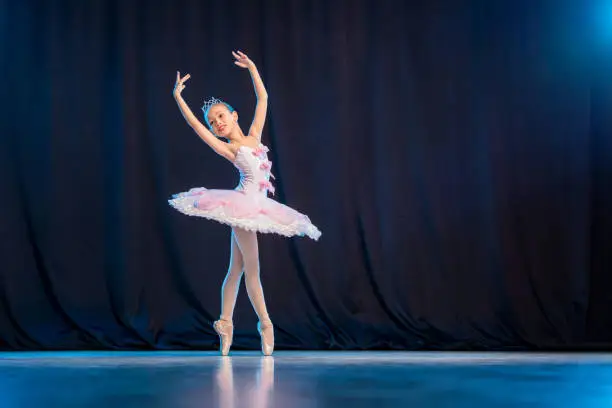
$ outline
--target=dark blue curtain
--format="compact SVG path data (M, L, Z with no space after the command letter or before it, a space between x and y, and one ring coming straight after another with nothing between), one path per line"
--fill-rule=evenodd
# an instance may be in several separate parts
M264 135L275 167L277 199L309 215L324 234L319 242L260 235L262 278L279 349L543 349L608 347L612 345L612 254L612 45L601 16L606 2L546 1L297 1L0 1L0 48L2 88L0 166L0 347L5 349L186 348L210 349L218 343L209 323L220 314L220 287L228 265L230 236L226 226L176 213L165 202L172 194L192 187L235 188L238 172L203 144L185 123L171 95L177 69L192 76L183 95L195 113L210 95L226 100L238 110L243 128L251 119L256 101L248 73L233 66L231 50L245 51L258 66L268 90L270 107ZM235 312L236 348L257 348L256 319L243 289Z

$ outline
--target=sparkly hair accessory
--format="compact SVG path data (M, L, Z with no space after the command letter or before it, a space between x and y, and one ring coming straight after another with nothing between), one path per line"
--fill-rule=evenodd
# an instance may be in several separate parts
M205 101L203 107L202 105L202 109L204 113L214 105L219 104L226 104L223 101L214 97L209 98L211 99Z

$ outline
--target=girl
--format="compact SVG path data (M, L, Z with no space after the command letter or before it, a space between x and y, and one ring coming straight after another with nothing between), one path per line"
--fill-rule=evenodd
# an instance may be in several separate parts
M260 142L267 111L267 93L254 63L243 52L232 52L237 66L248 69L253 82L257 98L254 118L247 134L244 134L238 123L238 113L228 104L212 97L202 108L208 128L197 119L181 96L186 81L190 78L189 74L181 78L178 71L173 93L180 110L187 122L200 138L218 154L230 161L240 171L239 185L233 190L211 190L200 187L174 195L169 204L184 214L208 218L232 226L230 259L228 271L222 286L222 302L220 319L214 322L213 326L220 339L220 350L222 355L228 355L233 336L232 318L240 281L244 272L248 296L259 319L258 329L261 339L261 348L264 355L271 355L274 347L274 331L266 306L260 279L257 232L279 234L285 236L307 236L317 241L321 233L311 222L307 216L268 197L266 192L274 193L274 188L270 182L272 164L267 157L268 148Z

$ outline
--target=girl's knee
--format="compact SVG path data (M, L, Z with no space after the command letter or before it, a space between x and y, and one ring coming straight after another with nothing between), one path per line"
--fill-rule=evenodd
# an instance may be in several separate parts
M243 267L242 266L238 267L235 267L233 266L228 269L227 276L230 279L237 279L241 277L244 271Z
M245 266L244 268L247 275L250 274L258 273L259 271L259 260L255 257L252 259L245 260Z

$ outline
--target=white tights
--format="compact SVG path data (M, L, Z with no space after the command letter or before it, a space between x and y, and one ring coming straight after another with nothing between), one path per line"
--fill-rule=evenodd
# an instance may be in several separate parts
M234 228L231 235L231 250L230 263L227 274L222 286L222 299L221 320L232 322L233 314L237 296L241 280L244 272L247 291L251 303L258 317L260 322L265 323L270 321L266 306L260 278L258 243L256 232L247 231L242 229Z

